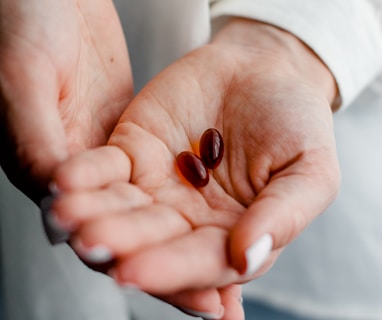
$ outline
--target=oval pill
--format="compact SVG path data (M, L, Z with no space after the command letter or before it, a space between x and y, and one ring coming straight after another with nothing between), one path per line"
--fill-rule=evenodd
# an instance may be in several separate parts
M210 169L215 169L220 163L223 157L224 151L224 144L223 139L221 135L217 129L211 128L205 131L201 137L199 150L201 158L205 165Z
M209 180L209 175L208 170L205 165L199 157L193 153L188 151L185 151L180 153L177 157L177 164L183 176L194 186L198 188L203 187L208 184Z

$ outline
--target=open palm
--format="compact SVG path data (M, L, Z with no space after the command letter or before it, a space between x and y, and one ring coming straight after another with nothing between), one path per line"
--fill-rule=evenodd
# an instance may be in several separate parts
M231 52L227 55L221 47L207 46L190 54L167 69L150 83L133 101L120 120L109 141L109 146L91 151L69 161L57 171L55 180L60 190L66 191L55 203L54 210L59 217L79 228L77 235L88 248L101 243L109 248L120 260L118 275L121 281L136 283L147 291L175 291L197 283L201 286L222 285L240 276L236 270L245 272L244 258L234 254L229 258L236 269L231 266L224 247L230 230L243 220L250 222L247 229L243 224L241 239L246 245L263 234L270 233L274 242L273 247L276 251L290 241L317 215L328 205L335 195L338 184L338 170L331 124L331 112L328 103L307 83L291 72L270 77L261 65L251 70L243 68L236 62L254 58L252 53L239 59ZM193 150L203 132L210 127L216 127L222 134L227 149L219 167L211 172L210 182L206 187L197 189L185 182L176 169L175 158L183 150ZM161 263L165 265L168 272L156 273ZM269 65L279 68L271 56ZM162 258L173 253L178 255L168 259ZM145 259L153 259L151 263L140 263ZM174 249L184 247L183 254ZM192 240L199 244L192 247Z
M82 0L74 1L25 1L1 0L0 63L2 149L1 164L11 181L37 202L44 191L53 168L69 154L105 143L125 107L132 97L132 84L129 61L124 38L112 1L106 0L94 2Z
M338 188L339 176L332 127L331 110L326 95L305 73L305 66L300 67L297 61L281 58L277 51L258 51L242 46L232 46L223 42L205 46L191 53L169 67L150 82L132 102L113 132L107 146L84 153L71 159L57 170L54 181L62 193L53 206L53 211L60 222L75 231L74 247L84 259L91 258L101 248L107 248L118 261L111 274L122 284L132 284L152 294L164 297L187 290L207 290L253 279L268 270L283 248L288 243L333 200ZM197 152L198 141L205 130L212 127L217 128L222 134L225 145L225 154L219 167L211 171L209 185L197 189L184 180L177 169L175 157L184 150ZM261 248L255 246L259 239L262 244ZM264 236L267 240L264 248Z

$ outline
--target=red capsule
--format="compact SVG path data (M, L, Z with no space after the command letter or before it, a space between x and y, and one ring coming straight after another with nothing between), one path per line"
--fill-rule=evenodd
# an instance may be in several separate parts
M200 145L199 149L201 158L205 165L210 169L215 169L220 163L223 157L224 151L224 144L223 139L219 131L213 128L210 128L205 131L202 136L200 141Z
M208 170L205 165L198 156L193 153L188 151L185 151L180 153L177 157L177 164L180 170L183 175L193 186L198 188L203 187L207 185L209 181L209 175Z

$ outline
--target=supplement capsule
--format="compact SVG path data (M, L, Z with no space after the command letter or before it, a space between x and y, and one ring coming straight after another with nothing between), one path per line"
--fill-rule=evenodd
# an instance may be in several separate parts
M193 186L198 188L203 187L207 185L209 181L209 175L208 170L205 165L198 156L193 153L188 151L185 151L180 153L177 157L177 163L178 167L183 175Z
M219 131L213 128L210 128L205 131L202 136L200 141L200 145L199 149L201 158L205 165L210 169L215 169L220 163L223 157L224 151L224 144L223 139Z

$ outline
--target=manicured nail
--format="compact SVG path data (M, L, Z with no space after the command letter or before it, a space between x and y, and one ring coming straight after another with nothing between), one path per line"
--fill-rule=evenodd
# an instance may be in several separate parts
M265 234L250 247L246 250L245 255L247 264L247 268L245 274L247 276L253 275L262 265L272 250L273 240L270 234Z
M99 264L100 263L104 263L109 261L112 260L113 256L111 252L106 246L102 245L95 245L91 247L87 247L83 244L81 240L77 238L77 239L73 240L72 245L76 252L86 261Z
M128 282L124 282L121 280L117 271L115 268L111 268L107 273L108 275L116 281L122 290L127 295L135 295L140 289L138 285L134 283Z
M55 197L54 195L49 195L41 199L39 207L40 207L40 210L46 213L50 211L51 209L52 202L54 201Z
M46 218L50 225L55 228L55 229L60 230L63 232L67 232L69 233L75 230L75 227L73 223L61 220L53 211L48 211L46 215Z
M183 312L191 316L198 317L199 317L205 320L218 320L222 318L224 314L224 307L220 305L220 309L218 313L216 314L208 312L197 311L195 310L184 307L178 307L180 306L176 307Z
M61 190L60 190L55 182L51 182L48 184L48 188L49 190L52 194L52 195L56 196L60 194L61 192Z
M60 225L64 223L58 222L58 220L51 210L51 205L55 197L51 195L42 199L40 203L40 207L43 224L46 236L51 244L54 245L67 241L70 237L70 232L64 227Z
M138 294L141 291L137 285L133 283L124 283L121 285L120 283L120 287L122 291L123 291L126 296L134 296Z

